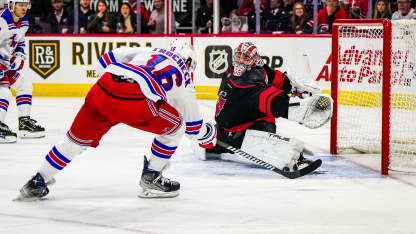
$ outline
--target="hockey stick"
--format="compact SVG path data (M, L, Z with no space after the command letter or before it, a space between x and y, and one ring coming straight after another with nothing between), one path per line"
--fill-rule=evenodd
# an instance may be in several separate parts
M304 54L303 57L304 66L305 66L307 73L310 79L315 80L312 72L311 69L309 61L308 56Z
M318 159L304 168L296 171L291 172L287 172L277 168L251 155L237 148L233 147L228 144L221 141L217 140L217 144L227 149L248 159L253 162L261 165L287 178L291 179L295 179L301 177L310 173L317 169L322 164L322 160Z

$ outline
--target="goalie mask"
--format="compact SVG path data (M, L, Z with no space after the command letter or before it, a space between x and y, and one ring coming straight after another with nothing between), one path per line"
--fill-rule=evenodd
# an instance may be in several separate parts
M193 72L196 68L197 63L196 59L196 55L195 51L193 47L190 43L176 39L169 45L170 52L171 51L172 51L179 55L186 65L188 61L190 61L190 65L188 69L189 72Z
M241 76L246 72L244 71L250 70L256 66L258 65L260 66L264 65L264 63L258 52L258 50L256 46L251 42L244 42L234 49L233 56L233 75L237 76Z
M14 12L14 8L16 4L17 3L21 3L19 2L26 3L27 3L27 9L28 11L31 7L31 3L30 0L9 0L8 3L8 7L11 12Z

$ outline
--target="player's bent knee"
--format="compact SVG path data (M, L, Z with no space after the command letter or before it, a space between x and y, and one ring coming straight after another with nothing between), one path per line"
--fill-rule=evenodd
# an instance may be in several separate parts
M11 97L12 99L12 94L9 88L7 87L0 87L0 99L4 99L8 101L10 101Z
M33 91L33 86L30 80L27 78L21 75L16 81L15 83L10 86L18 92L19 92L27 94L31 94Z
M77 155L79 155L83 153L88 147L84 146L79 146L81 145L76 144L72 141L66 136L65 135L64 139L56 144L56 148L66 157L68 157L69 160L71 160Z
M181 119L180 125L176 131L170 134L169 135L169 136L173 136L183 138L181 137L185 134L186 128L186 126L182 118Z

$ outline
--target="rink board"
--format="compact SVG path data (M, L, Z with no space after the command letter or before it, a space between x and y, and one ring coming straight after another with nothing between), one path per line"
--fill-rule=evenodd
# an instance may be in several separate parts
M176 38L190 41L194 46L197 54L198 64L193 76L198 98L205 99L216 99L221 75L231 64L231 52L240 42L250 41L256 44L265 62L275 68L285 72L285 65L290 65L293 70L302 75L307 75L303 64L302 55L307 54L310 61L312 72L316 79L320 81L323 90L330 90L330 68L331 38L327 36L320 36L262 35L256 37L240 35L221 35L217 36L189 35L159 36L150 36L142 37L136 36L102 35L75 36L67 35L63 36L49 35L38 36L33 34L26 36L26 51L28 55L22 74L30 79L34 85L33 96L79 97L83 97L97 80L99 76L95 74L94 69L99 57L110 50L122 47L139 47L147 46L165 48Z

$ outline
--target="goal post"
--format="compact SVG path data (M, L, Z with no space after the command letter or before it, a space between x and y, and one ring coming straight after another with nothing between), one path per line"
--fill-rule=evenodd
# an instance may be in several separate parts
M349 149L354 149L366 153L381 154L381 173L386 176L389 170L412 172L416 172L416 20L407 20L391 21L387 19L379 20L335 20L333 26L332 33L331 95L334 100L334 112L331 122L331 137L330 150L332 154L338 154Z

